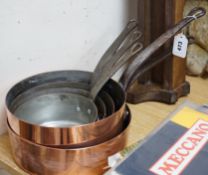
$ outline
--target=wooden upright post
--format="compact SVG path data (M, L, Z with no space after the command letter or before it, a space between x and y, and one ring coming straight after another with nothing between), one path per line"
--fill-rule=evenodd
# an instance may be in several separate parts
M127 98L128 102L133 103L137 103L145 101L159 101L167 103L175 103L180 96L183 96L188 94L190 90L190 86L188 82L185 81L185 75L186 71L185 64L185 60L171 55L170 57L140 77L137 82L132 85L127 92ZM183 17L183 9L185 0L159 0L155 1L147 0L139 0L138 15L138 20L143 36L142 41L145 47L146 46L171 27ZM166 52L172 48L172 40L166 44L153 55L153 57L159 56Z

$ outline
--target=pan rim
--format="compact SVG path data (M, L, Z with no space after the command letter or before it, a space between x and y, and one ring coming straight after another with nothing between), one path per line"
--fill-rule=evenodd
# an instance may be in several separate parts
M106 144L111 142L115 139L119 138L120 137L127 132L128 132L132 118L132 116L128 106L126 104L126 111L129 113L125 116L128 117L128 121L126 125L116 136L108 140L98 144L90 146L78 148L62 148L52 147L45 145L39 144L27 139L22 137L15 132L10 125L8 119L7 120L7 128L9 131L10 132L16 136L14 137L17 137L22 141L26 143L37 147L37 146L40 147L47 149L55 150L60 151L71 151L84 150L91 149L102 146L102 145L106 145Z
M119 108L118 110L115 110L115 112L109 116L106 117L100 120L99 120L84 124L76 125L69 127L56 127L44 126L36 124L33 123L26 120L21 119L12 112L10 108L11 106L11 104L9 102L9 95L13 93L11 92L14 91L15 87L16 87L24 82L26 82L36 77L44 76L52 74L56 74L67 73L65 74L72 73L78 73L83 75L84 74L90 77L92 74L92 72L79 70L60 70L56 71L53 71L45 72L33 75L22 80L18 82L11 87L7 93L6 97L6 101L5 106L7 111L12 117L13 118L19 122L32 126L37 126L41 128L49 128L54 129L58 128L63 129L86 127L98 124L99 123L104 122L110 118L113 118L114 116L119 114L120 110L124 108L125 107L126 95L124 90L120 83L118 83L112 79L109 80L117 84L119 88L121 88L124 93L124 96L123 103ZM16 98L17 98L16 96L13 100ZM19 96L21 94L20 92Z

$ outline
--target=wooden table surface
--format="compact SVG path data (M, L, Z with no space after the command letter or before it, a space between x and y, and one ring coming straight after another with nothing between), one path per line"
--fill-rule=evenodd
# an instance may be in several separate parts
M189 100L196 103L201 104L208 104L208 80L200 79L202 78L191 77L187 77L187 80L190 82L191 86L191 92L187 97L183 97L179 99L177 103L173 105L169 105L156 102L147 102L136 105L129 105L132 113L133 119L131 123L129 136L128 141L128 145L130 145L144 138L163 121L167 117L169 113L175 109L179 105L185 101L185 100ZM23 172L15 163L12 157L11 153L11 149L8 136L9 135L5 134L0 136L0 166L9 172L13 175L25 175L28 173Z

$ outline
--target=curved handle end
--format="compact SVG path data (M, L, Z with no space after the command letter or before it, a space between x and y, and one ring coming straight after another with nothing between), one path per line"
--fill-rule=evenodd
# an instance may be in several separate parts
M194 17L192 18L197 19L205 15L206 13L206 12L205 8L201 7L197 7L193 8L188 14L187 17Z

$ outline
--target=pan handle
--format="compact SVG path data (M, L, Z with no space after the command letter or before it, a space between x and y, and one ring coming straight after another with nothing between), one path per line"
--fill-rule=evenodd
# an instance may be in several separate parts
M160 63L164 60L168 58L172 55L172 49L168 49L168 50L161 54L155 57L150 61L144 62L145 63L141 65L139 70L138 68L135 73L136 76L138 77L145 73L145 72L149 70Z
M138 25L136 21L132 20L131 20L122 32L109 48L102 57L95 69L91 82L91 89L90 93L92 98L94 99L95 98L102 87L117 70L122 67L122 65L126 63L129 59L136 55L142 48L142 44L139 42L140 36L141 38L141 33L138 29Z
M184 18L172 28L168 30L148 46L140 52L137 56L131 63L124 72L120 80L120 81L123 86L125 90L142 74L140 73L139 72L140 68L142 67L143 63L147 61L151 64L153 58L149 57L166 42L171 38L180 30L188 24L194 20L199 18L205 15L206 14L206 10L204 8L200 7L195 7L197 8L192 9L185 18Z
M134 20L130 20L124 29L121 33L111 45L106 51L101 58L94 71L95 72L100 72L98 71L102 69L106 66L103 66L110 61L113 54L115 54L116 51L119 47L123 41L131 32L135 30L138 26L137 22ZM95 74L94 76L96 76Z

